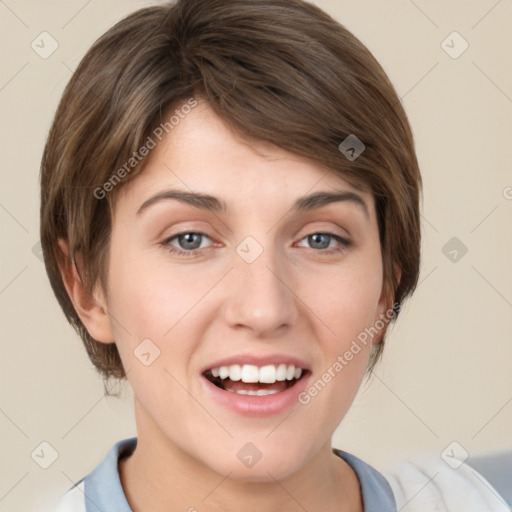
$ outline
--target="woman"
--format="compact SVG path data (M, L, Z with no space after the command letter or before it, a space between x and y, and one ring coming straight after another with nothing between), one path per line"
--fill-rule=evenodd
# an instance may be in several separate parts
M382 353L386 329L417 284L420 254L419 198L421 182L411 129L394 88L370 52L342 26L313 5L300 1L182 0L177 3L143 9L122 20L102 36L87 53L64 92L45 149L41 171L41 238L47 273L64 313L80 334L92 362L104 378L127 378L134 390L137 437L116 442L101 464L66 494L57 510L152 510L229 510L389 511L397 511L393 490L382 474L352 454L331 448L331 435L348 410L365 374L369 374Z

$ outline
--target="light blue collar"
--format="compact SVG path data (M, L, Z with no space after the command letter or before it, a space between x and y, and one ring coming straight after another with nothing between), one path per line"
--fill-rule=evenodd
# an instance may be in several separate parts
M333 452L340 457L352 467L356 473L360 481L363 498L364 512L397 512L397 508L394 496L391 488L388 482L380 472L362 460L353 455L333 447Z
M133 437L119 441L112 446L100 464L90 473L84 479L84 488L86 512L133 512L128 503L121 484L118 469L118 459L124 455L130 455L135 449L137 442L137 438Z
M133 512L128 503L121 484L118 469L118 461L120 457L132 455L137 443L137 436L119 441L112 446L100 464L84 478L84 488L86 512ZM390 486L386 479L375 469L357 457L341 450L333 448L333 452L340 457L354 469L360 481L364 505L364 512L397 512L395 500Z

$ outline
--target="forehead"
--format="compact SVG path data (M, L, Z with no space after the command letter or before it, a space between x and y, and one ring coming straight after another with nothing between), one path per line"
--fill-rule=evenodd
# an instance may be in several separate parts
M344 191L362 197L370 214L373 209L373 197L371 193L353 185L337 173L267 142L248 140L232 130L214 113L207 103L201 102L178 122L148 155L144 170L119 190L117 203L141 203L150 196L169 188L192 192L199 192L224 199L228 211L231 204L249 200L259 201L263 207L277 202L291 205L296 199L319 190L334 192Z

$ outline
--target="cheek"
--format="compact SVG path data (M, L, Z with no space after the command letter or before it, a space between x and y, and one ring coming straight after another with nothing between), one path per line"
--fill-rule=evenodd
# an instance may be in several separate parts
M141 253L130 252L129 248L118 245L116 250L112 251L111 258L109 286L113 291L109 304L113 314L118 314L125 319L131 327L138 335L147 336L151 334L161 337L181 318L187 313L200 291L195 280L193 286L190 277L178 269L166 266L164 261L160 262Z
M318 338L322 353L321 372L310 384L303 397L305 403L310 403L319 419L326 428L334 430L347 412L357 393L367 368L372 346L371 328L375 323L382 286L379 266L358 265L347 268L316 281L316 286L309 284L307 294L310 298L306 305L316 314L309 317L316 319L316 333L322 333Z
M201 338L193 333L203 328L201 317L197 318L205 297L218 279L219 271L210 276L199 276L190 267L188 271L177 266L173 267L164 261L159 263L155 258L131 257L128 251L123 252L122 247L118 246L118 251L112 251L112 263L109 278L109 288L112 292L109 298L109 311L113 319L113 326L119 351L125 368L139 369L139 362L133 356L138 353L140 344L145 340L150 340L157 347L156 352L160 355L151 366L154 369L175 368L188 359L195 349L195 341Z
M368 327L373 325L378 314L378 310L382 289L382 270L378 258L361 256L360 258L354 258L346 265L340 264L338 268L331 270L327 273L301 276L301 297L308 297L304 301L323 324L326 332L325 340L332 340L333 348L342 349Z

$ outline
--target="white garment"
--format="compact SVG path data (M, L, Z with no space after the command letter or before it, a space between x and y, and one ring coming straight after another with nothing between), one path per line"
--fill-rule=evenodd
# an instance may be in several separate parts
M410 460L400 459L389 463L379 470L389 483L394 495L398 512L512 512L496 490L482 475L466 464L462 463L457 469L452 469L440 456L429 454L414 457ZM84 480L64 494L56 507L49 512L85 512L84 491Z
M48 512L86 512L84 497L84 481L82 480L81 482L71 489L66 492L60 499L54 508L50 508L52 509Z
M398 511L409 512L511 512L511 509L492 485L479 473L465 463L461 463L456 469L452 467L439 456L428 454L415 456L410 460L401 459L392 463L388 463L381 471L389 483L394 493Z

